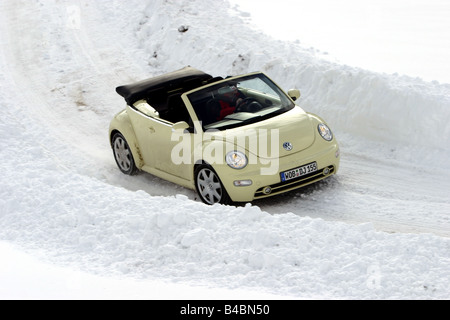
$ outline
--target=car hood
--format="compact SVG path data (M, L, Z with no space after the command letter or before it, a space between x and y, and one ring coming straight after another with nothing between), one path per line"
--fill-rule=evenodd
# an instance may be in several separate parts
M273 159L286 156L291 155L306 149L314 143L315 137L315 132L313 120L304 110L297 106L295 108L281 115L256 123L237 128L215 133L214 135L220 135L223 140L233 145L241 150L245 150L249 153L264 159Z

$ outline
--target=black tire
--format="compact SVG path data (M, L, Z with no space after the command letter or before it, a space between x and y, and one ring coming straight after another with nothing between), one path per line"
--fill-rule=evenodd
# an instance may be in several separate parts
M119 168L124 174L131 175L135 175L138 171L130 148L125 138L119 133L115 133L112 139L112 147L115 160Z
M195 175L195 185L197 193L202 201L206 204L211 205L218 203L226 205L231 204L232 202L221 181L217 174L212 167L208 165L203 164L196 167L194 175Z

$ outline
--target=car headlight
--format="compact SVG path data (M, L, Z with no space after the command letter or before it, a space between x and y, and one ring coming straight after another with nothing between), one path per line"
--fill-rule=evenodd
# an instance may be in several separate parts
M325 141L330 141L333 139L333 135L331 131L328 127L328 126L322 123L318 125L318 130L323 139L327 140Z
M233 152L229 152L226 156L226 161L229 166L234 169L242 169L246 167L248 163L247 157L242 152L236 151L231 151Z

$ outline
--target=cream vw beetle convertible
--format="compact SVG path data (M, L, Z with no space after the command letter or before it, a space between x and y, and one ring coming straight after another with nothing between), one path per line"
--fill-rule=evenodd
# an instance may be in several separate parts
M246 202L283 193L318 181L337 173L340 159L338 143L325 121L316 115L306 112L293 102L300 97L300 92L294 88L286 93L263 73L259 72L229 78L214 77L191 67L186 68L133 84L118 87L116 91L124 98L127 104L126 108L115 116L110 124L109 137L114 157L119 168L125 174L131 175L143 171L196 191L203 202L211 205L217 203L226 204Z

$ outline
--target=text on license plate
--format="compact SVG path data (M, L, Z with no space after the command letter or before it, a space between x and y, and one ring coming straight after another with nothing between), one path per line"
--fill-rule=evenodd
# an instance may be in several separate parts
M313 162L304 166L287 171L281 173L281 178L282 182L297 178L301 176L306 175L313 172L318 171L317 163Z

